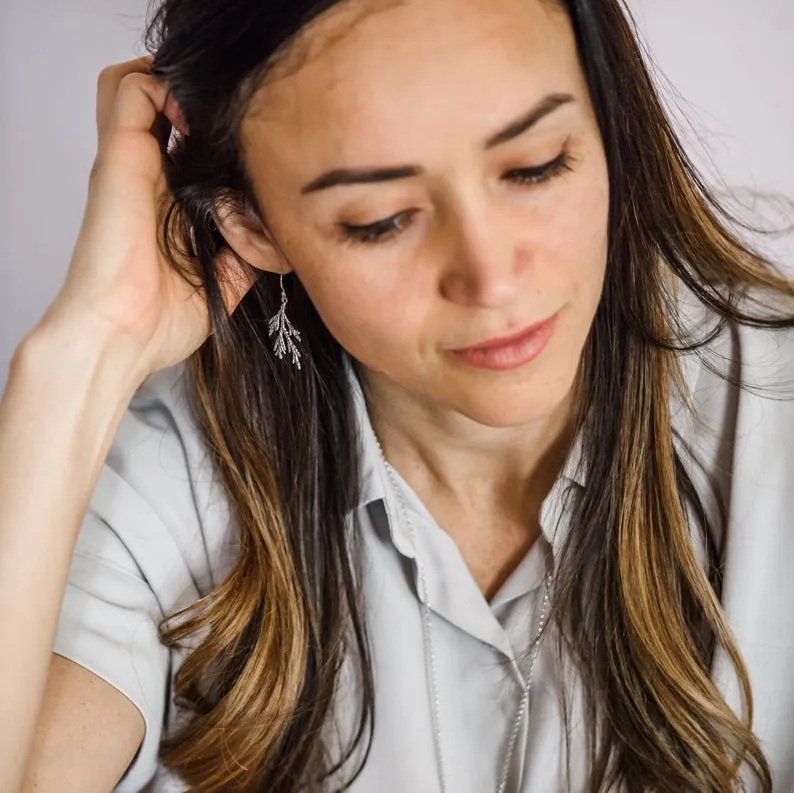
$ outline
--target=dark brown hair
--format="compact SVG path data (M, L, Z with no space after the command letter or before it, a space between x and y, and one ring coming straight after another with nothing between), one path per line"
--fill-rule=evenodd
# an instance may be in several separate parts
M685 463L686 451L671 429L668 392L680 382L679 351L699 349L733 322L773 328L793 325L792 288L767 259L747 247L730 228L742 224L721 207L695 171L670 125L645 65L628 13L618 0L566 0L557 5L571 20L606 150L610 179L609 255L604 290L581 363L575 429L582 437L588 484L573 510L572 526L557 562L552 625L584 684L592 793L620 784L630 793L729 793L739 785L737 770L744 764L766 793L772 789L769 768L752 728L752 697L746 671L720 606L720 548ZM213 263L225 244L212 217L219 204L256 210L256 201L240 155L240 123L258 85L297 34L339 0L159 0L146 31L156 74L169 82L191 129L167 157L167 178L175 199L163 219L164 238L176 264L187 255L197 264L215 332L190 361L196 419L234 509L240 538L240 555L229 577L210 595L162 625L163 643L192 648L175 681L184 726L162 743L162 761L197 791L296 791L299 779L324 779L374 730L373 682L356 566L357 525L348 517L357 501L359 463L351 396L344 372L345 353L326 329L296 277L285 278L294 322L302 331L304 364L300 371L279 365L268 344L267 321L278 310L278 280L264 273L231 319L223 306ZM345 757L328 757L321 739L342 661L355 658L362 702L357 734ZM726 649L740 680L746 712L735 715L709 677L710 666L717 646ZM679 322L675 284L683 284L713 313L715 324L695 339ZM709 554L706 571L698 563L690 537L700 531ZM752 295L789 299L785 314L775 315Z

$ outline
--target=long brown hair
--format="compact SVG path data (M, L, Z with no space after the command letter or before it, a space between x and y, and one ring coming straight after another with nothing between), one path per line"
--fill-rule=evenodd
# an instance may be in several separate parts
M721 547L688 471L686 448L670 427L669 390L680 384L680 351L697 351L734 322L773 328L794 325L794 302L779 316L748 298L763 294L794 299L789 282L730 229L742 223L719 204L696 173L665 115L640 51L629 14L618 0L566 0L556 4L571 20L606 150L611 188L609 257L603 293L581 363L575 429L582 438L588 485L572 508L571 528L557 562L552 625L585 686L591 793L622 785L626 791L725 793L737 789L742 765L770 793L770 770L752 728L752 698L748 676L720 605ZM167 179L176 199L163 218L163 240L175 263L188 256L197 264L215 332L189 362L195 417L234 511L241 549L234 569L214 592L162 624L162 642L188 653L174 680L183 723L162 745L162 761L195 791L295 792L302 778L320 781L339 768L374 731L373 681L356 565L358 526L349 516L357 502L359 460L353 409L344 370L345 353L326 329L296 277L285 278L294 323L303 331L303 368L280 367L268 344L267 321L278 309L278 281L265 273L230 319L222 303L213 262L225 244L212 217L219 203L257 209L240 154L239 129L246 108L267 70L301 30L340 0L159 0L153 7L146 40L155 57L153 71L169 82L191 129L167 157ZM362 692L358 731L343 757L328 757L321 736L345 658L354 658ZM735 715L708 675L717 647L726 650L740 682L745 712ZM715 326L695 338L680 322L674 284L681 283L712 311ZM694 555L692 532L700 532L709 556L705 571Z

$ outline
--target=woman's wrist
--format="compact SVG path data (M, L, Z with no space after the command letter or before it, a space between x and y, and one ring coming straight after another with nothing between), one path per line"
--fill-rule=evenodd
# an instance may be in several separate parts
M42 432L58 437L52 439L73 447L70 451L79 455L86 467L89 480L97 474L130 401L148 373L142 368L135 351L122 339L109 338L96 323L76 319L68 322L42 321L26 336L15 351L9 370L6 391L0 404L0 426L19 422L26 433Z
M91 401L103 400L111 406L126 406L149 373L141 359L140 350L123 334L114 332L98 318L62 309L53 304L41 320L25 337L14 352L8 378L20 377L32 382L47 382L58 388L77 389L90 384L89 392Z

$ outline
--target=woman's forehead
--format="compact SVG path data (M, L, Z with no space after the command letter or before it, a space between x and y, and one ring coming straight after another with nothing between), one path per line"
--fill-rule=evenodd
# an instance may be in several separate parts
M298 45L299 60L289 64L290 54L258 93L247 115L245 141L286 138L281 143L327 145L336 151L347 146L378 145L398 134L426 135L422 120L438 131L437 119L464 124L467 115L481 122L483 129L494 127L547 93L576 90L580 79L575 43L567 18L545 0L403 0L378 4L370 0L341 5L304 34Z

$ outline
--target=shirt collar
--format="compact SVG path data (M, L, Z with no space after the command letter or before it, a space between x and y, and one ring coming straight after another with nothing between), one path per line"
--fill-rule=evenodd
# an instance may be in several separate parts
M383 502L386 511L391 539L399 551L410 558L414 556L413 545L400 517L388 474L378 449L377 440L370 419L360 381L350 358L345 355L345 367L352 393L355 417L359 435L361 475L359 509L379 501ZM554 551L559 549L567 533L567 522L563 514L563 495L572 485L576 489L585 488L587 479L587 465L582 453L582 438L580 433L574 440L561 472L541 508L541 530ZM693 395L702 366L697 353L683 353L679 359L686 396ZM685 440L690 438L693 418L691 410L674 395L671 399L671 424ZM400 482L409 494L414 495L407 483Z
M400 517L384 463L378 449L378 442L371 423L359 377L349 356L345 355L345 367L352 395L355 421L358 433L360 468L360 485L359 502L353 512L364 508L376 502L382 502L385 508L390 535L393 544L404 555L411 558L415 556L413 544Z
M359 435L361 476L358 510L379 501L383 502L386 512L392 541L399 551L410 557L414 556L412 543L400 517L387 470L379 453L377 440L372 426L362 388L350 356L345 356L345 366L353 398L354 412ZM560 489L566 489L571 485L584 487L586 480L586 468L582 455L581 436L574 439L563 469L545 502L558 501ZM556 548L561 540L560 532L541 516L541 527L547 540ZM409 495L415 495L408 485L400 478L400 484Z
M375 434L370 419L361 385L353 364L349 356L345 355L345 368L351 390L353 401L354 415L359 437L361 475L359 508L381 499L385 498L385 490L380 469L384 466L379 453Z

